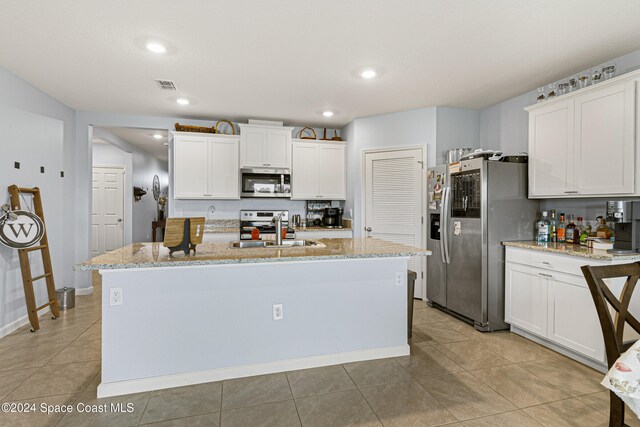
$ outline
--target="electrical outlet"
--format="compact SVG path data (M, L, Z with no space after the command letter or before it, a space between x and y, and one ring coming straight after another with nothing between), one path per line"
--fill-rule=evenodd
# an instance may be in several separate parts
M110 295L110 304L111 306L118 305L122 305L123 303L123 292L122 288L111 288L109 289Z
M283 318L283 305L281 304L274 304L273 307L273 320L282 320Z
M403 286L405 273L400 272L396 272L395 275L395 286L398 287Z

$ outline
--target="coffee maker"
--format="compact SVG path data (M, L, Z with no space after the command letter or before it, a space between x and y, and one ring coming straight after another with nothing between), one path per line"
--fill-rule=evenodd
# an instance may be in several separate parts
M607 212L606 217L607 221L614 223L615 236L613 249L608 250L612 253L619 253L640 252L640 202L634 201L609 201L607 204Z
M332 207L330 208L324 208L323 216L322 221L323 227L328 228L342 228L342 224L343 208Z

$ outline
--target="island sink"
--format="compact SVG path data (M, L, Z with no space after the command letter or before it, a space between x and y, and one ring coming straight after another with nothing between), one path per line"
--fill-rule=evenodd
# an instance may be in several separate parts
M263 247L272 248L303 247L324 247L323 244L316 241L310 240L283 240L281 245L277 245L276 241L267 240L265 241L250 240L246 241L234 241L229 244L229 248L233 249L240 248L259 248Z

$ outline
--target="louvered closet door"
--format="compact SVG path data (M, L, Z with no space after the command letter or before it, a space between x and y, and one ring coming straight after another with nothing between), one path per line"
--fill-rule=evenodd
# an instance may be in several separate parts
M365 235L415 247L422 247L422 196L423 192L422 167L422 150L418 149L366 153L365 158ZM422 298L422 271L423 257L414 257L409 260L409 268L418 274L415 289L415 298Z

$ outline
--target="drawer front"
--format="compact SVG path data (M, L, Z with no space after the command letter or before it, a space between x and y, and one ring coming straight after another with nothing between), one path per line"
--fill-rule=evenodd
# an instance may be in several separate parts
M525 249L510 247L506 247L506 261L527 265L532 267L555 271L576 276L584 277L580 268L585 265L599 266L600 265L610 265L612 262L596 260L589 258L543 252L534 250Z

